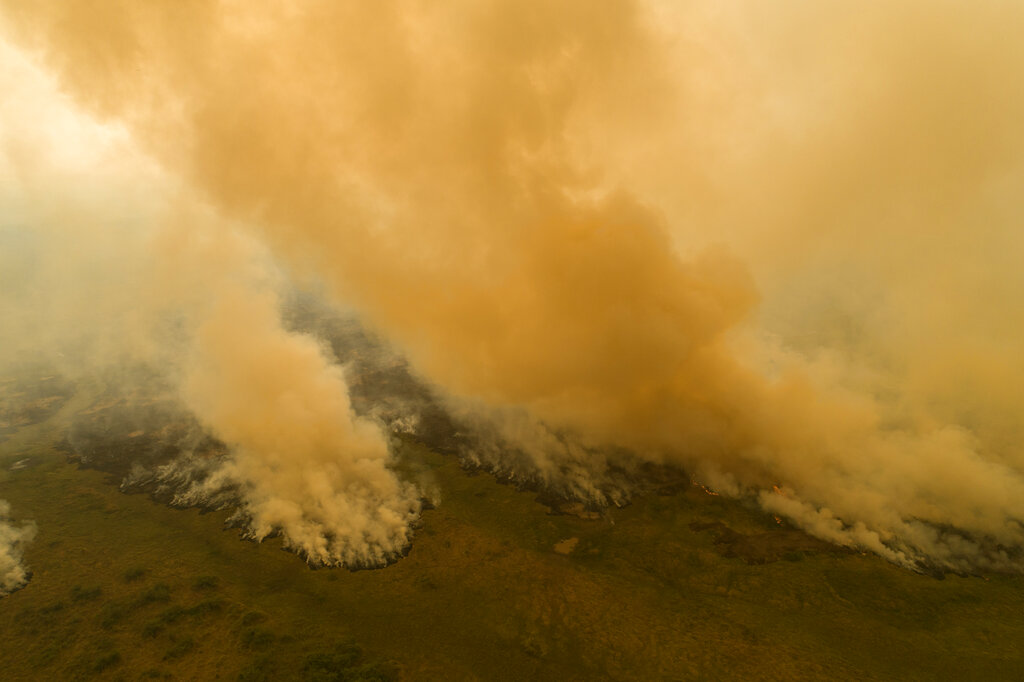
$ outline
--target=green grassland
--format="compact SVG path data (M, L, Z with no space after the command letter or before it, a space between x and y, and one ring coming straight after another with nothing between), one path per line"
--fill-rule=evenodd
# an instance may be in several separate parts
M85 408L85 399L74 395L42 422L10 425L0 446L0 498L10 501L15 519L35 519L39 533L24 557L34 576L28 586L0 600L0 679L7 680L293 680L778 680L811 679L1024 680L1024 578L1004 575L928 577L895 567L874 556L826 548L754 509L688 485L647 494L596 519L553 513L531 493L463 469L457 460L410 441L398 445L400 456L439 487L442 503L424 513L410 554L390 567L376 570L313 570L274 540L252 544L223 526L228 513L173 509L140 494L123 494L107 474L77 467L56 449L68 416Z

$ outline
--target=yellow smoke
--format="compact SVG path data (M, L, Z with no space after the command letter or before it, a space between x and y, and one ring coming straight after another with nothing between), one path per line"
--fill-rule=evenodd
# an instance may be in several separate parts
M286 546L299 550L312 564L370 566L385 564L406 549L420 505L415 487L400 483L388 468L389 452L379 430L371 423L353 418L341 369L330 364L314 339L285 332L280 326L278 301L271 295L254 296L248 289L231 288L220 293L209 316L198 329L197 355L185 381L185 402L235 450L233 458L178 498L180 502L201 501L227 487L240 487L250 536L260 540L282 529Z
M41 359L74 380L103 381L115 390L136 390L141 377L155 374L174 388L171 398L181 400L206 428L230 445L231 457L211 462L186 452L155 473L160 480L175 482L177 504L239 503L246 535L260 540L273 533L313 564L361 566L385 564L407 548L420 505L417 491L394 476L385 439L376 426L353 416L341 368L331 364L315 339L283 329L277 297L281 276L263 248L183 191L130 146L122 131L98 124L70 108L44 74L7 47L0 51L0 73L6 74L13 100L5 103L0 130L0 168L3 172L0 272L3 276L0 368L12 373ZM36 531L31 524L19 529L6 521L7 504L0 500L0 596L26 580L20 550Z
M534 470L550 482L565 475L580 496L600 496L599 463L588 454L606 446L627 447L644 458L683 465L717 490L758 496L764 506L831 540L868 548L907 564L922 557L947 566L1016 565L1006 548L1024 544L1024 458L1020 449L1024 275L1019 191L1024 157L1024 59L1016 34L1024 9L999 2L731 3L553 2L379 3L91 2L4 2L12 36L42 59L81 106L99 118L125 124L141 147L225 217L252 227L297 277L316 277L404 351L416 369L448 394L453 409L472 412L529 452Z

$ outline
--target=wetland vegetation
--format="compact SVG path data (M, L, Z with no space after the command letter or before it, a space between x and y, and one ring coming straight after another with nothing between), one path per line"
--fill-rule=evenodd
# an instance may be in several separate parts
M59 407L7 426L0 450L0 498L9 501L14 519L34 519L39 533L24 555L33 577L26 587L0 599L0 668L4 680L65 679L384 680L1019 679L1024 673L1024 580L1014 575L927 576L821 543L753 508L678 481L635 497L631 504L598 514L580 512L461 465L459 459L409 439L395 442L402 461L429 476L440 493L440 504L424 512L408 555L387 568L374 570L311 569L276 538L259 544L240 540L238 531L224 526L230 512L172 508L144 494L124 494L109 474L71 462L60 446L69 419L92 403L65 389Z

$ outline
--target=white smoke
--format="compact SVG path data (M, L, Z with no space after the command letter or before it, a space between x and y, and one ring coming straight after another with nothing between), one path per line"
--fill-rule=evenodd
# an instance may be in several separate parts
M29 575L23 562L23 554L25 545L32 541L36 534L36 525L32 522L25 522L19 527L10 520L10 506L8 502L0 499L0 597L4 596L28 583Z

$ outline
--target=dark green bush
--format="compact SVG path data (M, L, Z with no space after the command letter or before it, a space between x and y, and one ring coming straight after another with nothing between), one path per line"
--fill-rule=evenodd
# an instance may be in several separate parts
M142 628L141 632L144 637L152 638L157 636L164 628L164 624L158 620L153 620L146 623Z
M182 616L187 615L187 609L180 606L172 606L162 612L158 617L158 621L164 625L171 624L179 620Z
M192 584L192 589L198 591L209 590L217 588L219 585L219 579L215 576L200 576L195 579Z
M99 673L117 664L121 661L121 655L116 651L110 651L103 654L98 658L95 661L92 666L93 672Z
M264 613L256 611L249 611L243 615L241 622L246 626L264 622L267 620L267 615Z
M240 671L237 679L241 682L268 682L272 679L273 665L270 657L266 655L262 655L257 657L248 665Z
M331 652L311 654L305 658L302 669L303 679L309 682L392 682L398 678L397 666L392 663L363 663L364 653L358 645L351 643L341 643Z
M100 624L105 629L111 629L121 621L125 616L127 612L127 608L120 602L107 602L101 610L101 617Z
M164 660L172 660L181 658L193 650L195 646L195 641L191 638L183 638L174 643L167 651L164 655Z
M143 606L155 603L162 603L170 601L170 587L164 583L158 583L147 590L138 597L136 601L136 606Z
M128 583L137 581L144 577L147 571L144 568L138 567L127 569L122 576L123 580Z
M89 601L98 598L102 593L102 589L97 586L86 588L80 585L75 585L71 591L71 596L72 600L77 602L82 601Z
M198 603L186 609L185 611L187 615L198 617L214 613L219 613L223 611L225 607L225 601L221 599L209 599Z
M241 643L244 648L253 651L262 651L267 649L276 639L274 634L267 630L260 628L247 628L241 634Z

